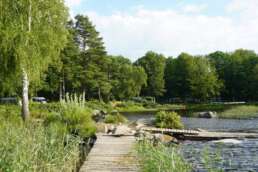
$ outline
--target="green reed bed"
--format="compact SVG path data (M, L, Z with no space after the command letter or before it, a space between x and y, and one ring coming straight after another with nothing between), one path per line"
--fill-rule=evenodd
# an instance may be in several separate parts
M178 151L176 147L172 147L172 146L168 147L164 146L165 145L159 144L154 146L153 144L148 141L142 141L137 144L136 148L138 157L139 157L141 167L141 171L144 172L188 172L192 171L191 165L186 162L181 156Z
M42 126L41 124L29 122L25 124L19 117L11 117L2 119L1 117L0 128L0 171L11 172L35 172L33 171L42 172L52 172L61 171L68 172L72 171L76 169L76 164L79 159L79 139L65 134L60 133L57 125L51 125L47 127Z

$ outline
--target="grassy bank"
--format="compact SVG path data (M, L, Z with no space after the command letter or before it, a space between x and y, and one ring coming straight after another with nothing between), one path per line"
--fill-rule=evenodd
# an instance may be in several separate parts
M53 172L62 171L67 172L76 171L80 158L80 143L81 143L88 138L94 135L96 130L95 122L91 118L92 109L85 106L84 100L78 97L70 97L60 103L46 104L31 104L31 120L24 122L20 116L20 106L4 105L0 106L0 137L3 139L0 139L0 171L21 171L32 172L37 171L41 172L49 171Z
M0 152L1 156L0 161L0 171L24 171L28 172L41 171L39 172L48 171L63 171L65 172L74 171L79 160L79 147L78 147L80 140L77 138L60 131L60 126L53 124L47 127L37 123L29 122L25 124L18 115L14 116L9 116L9 114L5 114L8 116L0 116L0 137L3 139L0 139Z
M136 148L138 157L139 157L141 166L141 171L144 172L188 172L192 171L192 169L190 165L180 156L176 148L174 147L166 147L161 144L156 145L158 146L153 146L150 142L146 141L142 141L144 142L139 142Z
M239 105L241 106L237 106L231 107L231 108L219 113L218 115L220 118L233 119L243 119L254 118L258 118L258 106L252 105Z
M167 104L149 103L140 103L129 101L125 101L127 102L117 102L113 103L113 108L118 111L124 113L132 113L141 112L143 113L163 111L170 110L170 111L175 110L185 109L185 106L180 104Z

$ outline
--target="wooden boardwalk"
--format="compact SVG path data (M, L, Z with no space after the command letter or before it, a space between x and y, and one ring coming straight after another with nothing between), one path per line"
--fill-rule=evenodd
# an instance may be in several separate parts
M249 138L251 139L258 138L258 133L252 133L226 132L213 132L205 131L187 130L168 129L155 128L151 127L143 127L142 130L154 133L162 133L171 135L181 140L199 140L206 141L210 140L229 139L238 139Z
M155 132L162 133L166 134L164 133L175 134L182 134L195 135L199 135L200 132L195 130L188 130L172 129L160 128L148 127L144 127L140 129L144 131Z
M88 156L86 161L84 163L80 170L80 172L137 172L138 170L137 160L136 157L133 152L133 147L136 140L134 136L113 137L113 136L98 135L97 140L94 146Z

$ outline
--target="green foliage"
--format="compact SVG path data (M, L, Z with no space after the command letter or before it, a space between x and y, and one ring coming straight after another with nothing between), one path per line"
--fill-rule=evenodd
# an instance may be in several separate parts
M165 62L165 58L163 55L155 53L150 51L151 52L147 52L145 56L137 60L135 64L138 66L142 66L144 69L146 73L148 78L147 81L147 85L143 88L142 92L142 95L149 96L157 97L162 96L165 91L165 82L164 78Z
M207 100L208 98L212 98L219 95L222 86L222 82L219 80L214 67L210 63L208 60L202 57L194 57L187 54L183 53L176 59L169 58L167 61L165 79L166 77L166 85L168 92L168 96L176 97L180 97L184 99L190 97L202 100Z
M241 119L248 118L257 118L258 116L258 106L250 105L241 105L237 106L234 106L231 108L220 113L219 112L219 117L222 118L231 118L235 119L237 118Z
M202 57L195 57L194 59L194 63L192 67L192 71L191 71L189 80L190 82L190 86L191 94L193 98L197 98L201 100L206 100L209 98L211 98L219 95L221 87L222 87L222 82L218 80L218 78L215 70L214 67L210 65L210 62L206 59Z
M16 113L16 116L12 116L12 119L0 116L0 137L5 139L0 139L0 152L1 156L0 163L0 171L22 171L31 172L38 171L42 172L47 171L63 171L68 172L76 170L76 166L79 159L79 141L77 138L71 137L70 138L63 134L57 131L60 129L56 125L52 125L46 128L39 124L29 123L24 124Z
M137 66L133 66L129 60L123 57L117 56L119 57L113 57L113 56L109 58L111 58L109 71L110 79L112 83L112 88L111 92L113 97L117 99L128 99L139 95L141 91L141 88L147 84L147 76L143 68Z
M211 54L207 56L208 58L216 68L219 78L223 81L224 85L224 89L223 89L221 94L222 98L233 101L240 100L238 101L249 100L257 100L257 76L257 72L256 67L258 64L258 55L253 51L240 49L230 53L216 52Z
M3 70L7 73L14 73L12 74L21 73L24 69L29 76L30 81L39 81L40 74L47 69L48 65L55 59L59 57L59 53L66 43L66 39L67 31L65 27L65 24L68 17L68 12L63 1L53 0L42 1L38 0L28 1L30 0L15 1L1 0L0 7L1 11L0 22L0 50L0 57L1 70Z
M116 124L123 123L127 122L127 121L126 117L125 117L119 113L115 113L117 114L109 114L106 116L105 117L104 122L107 123Z
M162 112L158 112L155 117L155 123L157 127L162 128L181 129L184 128L184 127L181 121L181 117L175 112L170 112L160 111Z
M117 106L116 104L115 109L121 112L126 112L139 111L144 110L147 108L143 107L143 104L134 102L132 101L127 101L123 102L117 103Z
M75 26L74 28L76 32L77 43L81 49L80 57L77 64L79 66L78 71L75 72L79 75L80 80L80 84L78 88L86 92L87 97L88 96L99 98L101 101L103 97L105 99L110 92L112 88L108 80L108 76L107 72L108 68L108 59L106 55L106 52L102 38L99 36L99 32L96 31L95 26L91 22L87 16L77 15L75 18Z
M110 102L106 103L102 101L94 100L89 100L91 101L86 101L85 106L91 109L97 110L101 110L105 112L110 112L114 109L113 108Z
M139 157L142 172L189 172L193 171L191 165L186 162L181 156L178 151L176 147L166 147L161 144L156 145L158 146L153 146L152 144L147 141L142 141L144 142L139 142L136 148L138 157Z

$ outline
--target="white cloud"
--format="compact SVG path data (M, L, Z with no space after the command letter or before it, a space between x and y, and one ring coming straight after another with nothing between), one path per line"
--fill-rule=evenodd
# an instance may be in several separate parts
M257 11L258 5L258 0L231 0L231 1L226 8L227 12L241 13L242 17L250 17L250 18L254 17L258 17L258 9Z
M242 21L235 20L234 18L218 16L219 17L201 15L201 14L196 15L169 10L165 11L161 11L138 9L134 14L126 13L115 13L111 15L104 16L93 12L87 13L104 38L109 54L121 54L129 57L133 60L143 55L146 51L151 50L166 54L175 56L182 52L187 52L193 54L206 54L217 50L228 51L232 51L238 48L244 48L258 50L258 21L253 19Z
M206 9L207 9L207 4L193 5L195 4L190 4L185 6L181 9L185 12L188 13L199 13Z

